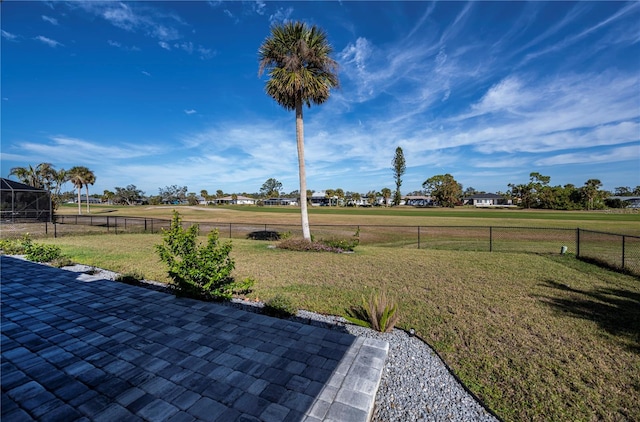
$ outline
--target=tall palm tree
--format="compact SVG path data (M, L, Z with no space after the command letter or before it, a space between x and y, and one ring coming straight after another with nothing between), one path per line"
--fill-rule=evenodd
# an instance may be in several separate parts
M308 220L306 176L304 157L303 103L310 107L311 103L319 105L329 99L331 89L339 86L337 71L338 65L330 56L333 50L328 42L325 32L314 25L310 27L301 22L288 22L271 27L271 35L265 39L259 49L259 77L267 70L269 78L265 86L266 93L287 110L295 110L296 120L296 133L300 186L300 199L303 236L307 241L311 239Z
M75 186L78 192L78 211L81 215L81 191L82 187L86 187L87 199L87 212L89 212L89 191L88 186L89 184L93 185L96 179L94 173L86 167L82 166L73 166L67 173L69 177L69 181Z
M93 185L95 183L96 179L95 175L92 170L87 169L85 176L86 199L87 213L91 212L90 211L89 202L89 185Z

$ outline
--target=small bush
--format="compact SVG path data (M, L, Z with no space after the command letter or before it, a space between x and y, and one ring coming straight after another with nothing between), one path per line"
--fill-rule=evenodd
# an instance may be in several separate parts
M32 244L25 251L25 255L27 259L36 262L49 262L53 261L62 257L62 253L60 247L54 245Z
M26 245L31 243L30 236L26 234L20 239L0 239L0 248L3 254L14 255L22 255L26 253L25 249Z
M361 326L369 327L380 332L390 332L394 327L398 320L399 316L397 310L397 304L388 298L384 291L379 295L374 291L368 301L363 296L362 301L362 305L349 309L345 318L352 323Z
M34 244L27 232L20 240L3 240L1 245L4 253L15 254L24 254L27 259L36 262L51 262L63 258L62 252L60 247L54 245Z
M338 248L333 247L325 244L321 242L310 241L305 239L296 238L292 238L281 241L277 246L278 248L283 249L298 251L325 252L330 252L339 253L344 251Z
M277 295L265 302L264 309L264 313L268 315L282 318L291 316L296 315L298 310L293 304L290 298L286 296L281 295Z
M359 243L359 239L342 239L333 238L329 239L324 239L320 241L329 247L343 251L353 251Z
M250 289L253 280L247 279L241 282L236 282L230 275L236 265L230 255L232 248L231 242L219 243L219 234L217 230L210 232L206 244L200 245L198 241L199 227L196 223L185 230L182 226L182 221L178 212L174 211L170 228L163 231L163 244L155 246L162 262L168 266L168 273L174 282L174 287L177 293L189 296L216 299L230 299L235 289Z
M342 239L336 238L324 239L320 241L330 247L342 250L343 251L353 251L359 244L360 228L359 230L359 226L355 233L351 239Z
M255 231L248 234L247 235L247 239L258 240L262 240L271 241L280 240L280 235L279 233L275 231L262 230L260 231Z

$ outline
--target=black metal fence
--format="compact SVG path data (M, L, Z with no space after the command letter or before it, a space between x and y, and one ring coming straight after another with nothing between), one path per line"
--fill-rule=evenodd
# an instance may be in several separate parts
M582 229L577 229L577 247L576 256L582 258L598 262L617 269L627 271L634 274L640 274L640 236L623 235Z
M343 239L358 235L361 245L369 245L409 248L498 252L552 253L568 253L635 274L640 274L640 237L577 229L526 227L482 226L396 226L374 225L311 225L311 231L316 239L338 238ZM171 220L165 219L96 215L57 215L56 223L2 224L3 237L18 237L28 232L32 237L59 237L69 235L111 233L116 235L127 233L158 233L170 227ZM283 236L302 236L300 225L244 223L199 222L201 233L206 234L217 228L222 238L247 238L253 233L276 232ZM194 224L185 220L185 224Z

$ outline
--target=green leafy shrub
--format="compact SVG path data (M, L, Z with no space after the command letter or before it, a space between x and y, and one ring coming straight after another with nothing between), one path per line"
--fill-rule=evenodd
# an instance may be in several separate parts
M345 239L332 238L328 239L324 239L320 241L329 247L343 251L353 251L359 243L359 239Z
M286 239L278 243L277 248L298 251L325 252L330 252L339 253L344 250L330 246L322 242L310 241L305 239L299 238L289 238L291 239Z
M182 221L178 212L174 211L170 228L163 231L163 244L155 246L162 262L168 266L168 273L178 293L190 296L218 299L230 299L237 288L247 289L253 280L248 279L238 283L230 276L236 265L230 255L232 248L231 242L219 243L219 234L217 230L210 232L206 244L200 245L198 241L199 227L196 223L185 230L182 226Z
M397 310L397 304L392 300L388 298L384 291L379 295L375 292L372 293L368 301L363 296L362 301L362 305L354 307L347 311L346 319L350 322L357 325L371 328L380 332L390 332L394 327L398 320L399 316Z
M31 244L25 248L25 257L29 260L36 262L49 262L53 261L62 257L61 248L55 245Z
M320 241L330 247L342 250L343 251L353 251L359 244L360 229L359 226L355 233L351 239L344 239L334 238L324 239Z
M0 239L0 248L4 254L17 255L23 255L27 253L27 249L33 245L33 242L28 232L19 239Z
M28 233L18 240L2 240L1 247L4 253L13 254L24 254L27 259L36 262L51 262L63 258L62 252L60 247L53 245L35 244L31 239Z
M291 316L296 315L298 309L294 305L290 298L286 296L281 295L277 295L265 302L264 309L264 313L268 315L282 318Z

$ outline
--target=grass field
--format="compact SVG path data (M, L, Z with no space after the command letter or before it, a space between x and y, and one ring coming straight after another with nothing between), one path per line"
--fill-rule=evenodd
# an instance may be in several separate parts
M357 247L355 254L302 253L267 248L268 242L234 239L235 277L254 277L257 281L250 298L264 300L280 293L288 296L301 308L323 313L344 315L346 308L359 302L370 290L384 288L396 294L401 314L400 327L414 328L444 359L465 384L502 418L509 421L530 420L576 421L581 420L640 420L640 280L578 261L568 255L551 254L493 253L470 251L427 250L370 245ZM408 226L436 220L443 226L457 224L468 226L506 225L505 220L512 221L514 226L581 227L621 233L638 232L640 217L636 214L571 213L555 218L553 213L507 211L514 214L501 214L504 210L463 210L435 212L440 210L405 210L397 215L385 210L346 211L313 209L311 216L312 224L395 224ZM154 245L161 242L161 236L148 233L92 236L69 236L41 241L58 244L74 261L122 272L139 271L149 279L168 281L165 271L154 252ZM186 221L240 221L279 224L297 223L297 213L256 209L192 209L179 208ZM124 215L134 209L139 215L169 218L172 209L156 208L140 213L141 208L99 210L93 211Z

